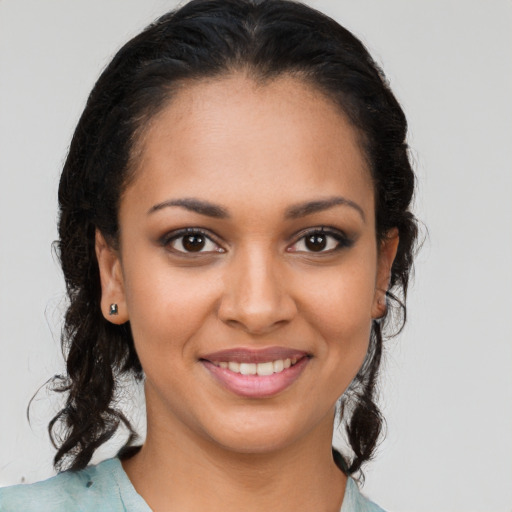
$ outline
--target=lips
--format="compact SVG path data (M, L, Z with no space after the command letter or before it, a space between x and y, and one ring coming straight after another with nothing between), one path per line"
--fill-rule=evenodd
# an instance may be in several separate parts
M267 347L269 348L255 349L237 348L224 350L209 354L202 357L202 358L213 363L228 361L226 362L233 361L240 363L256 363L272 361L282 359L295 359L297 360L307 355L307 353L299 350L282 347Z
M235 361L222 361L214 364L221 368L228 368L230 371L244 375L255 375L262 376L271 375L274 373L279 373L297 363L297 359L285 358L287 359L280 359L272 361L255 363L239 363Z
M257 350L241 348L225 350L206 355L199 360L213 377L225 388L237 395L249 398L265 398L278 394L290 386L299 378L309 361L310 357L306 352L282 347L271 347Z

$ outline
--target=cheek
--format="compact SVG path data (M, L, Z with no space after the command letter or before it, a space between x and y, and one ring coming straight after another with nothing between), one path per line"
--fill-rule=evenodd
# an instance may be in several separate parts
M317 276L315 285L310 288L308 300L311 314L317 319L316 323L320 329L333 334L337 333L343 335L343 339L349 340L361 332L367 332L371 323L375 284L374 271L367 271L363 268L359 271L353 266L350 271L331 272L320 281Z
M314 286L310 285L306 300L309 307L304 306L304 311L308 322L320 336L322 341L317 348L318 361L325 365L326 386L332 391L332 395L338 397L343 393L360 368L367 353L372 321L372 308L375 286L375 265L361 258L355 258L340 268L326 270L322 277L317 273Z
M142 266L143 270L126 276L126 298L130 322L137 350L142 360L146 348L158 348L157 354L178 350L182 351L193 348L193 337L205 322L213 307L217 293L216 280L205 272L192 272L188 269L172 269L164 263Z

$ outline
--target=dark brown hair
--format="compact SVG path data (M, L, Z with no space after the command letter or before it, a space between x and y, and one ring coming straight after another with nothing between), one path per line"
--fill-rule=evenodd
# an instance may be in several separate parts
M129 324L117 326L105 320L100 309L101 289L95 250L95 232L98 228L114 247L118 236L118 211L121 194L129 181L133 151L147 122L172 98L174 86L179 82L217 77L243 70L256 80L267 81L287 73L296 76L333 100L360 132L374 184L376 208L376 236L380 241L392 227L399 230L399 247L392 269L388 306L396 305L403 314L417 231L416 222L409 209L414 188L414 175L410 164L406 142L406 120L382 73L360 41L330 18L307 6L286 0L194 0L177 10L164 15L123 47L98 79L75 131L61 178L59 190L60 215L58 248L69 299L62 339L68 373L57 381L57 390L67 393L65 406L49 425L50 433L58 449L55 459L56 468L81 469L87 465L96 449L111 437L122 422L134 433L127 419L115 406L116 386L122 376L128 374L142 378L142 369L136 353ZM363 366L341 400L342 421L353 453L343 455L347 474L355 472L371 457L379 437L382 421L374 396L383 343L382 331L389 317L373 322L369 349Z

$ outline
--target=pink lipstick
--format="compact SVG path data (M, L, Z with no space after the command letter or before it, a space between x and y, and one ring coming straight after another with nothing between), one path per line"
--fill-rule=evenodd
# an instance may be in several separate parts
M295 382L302 373L310 360L310 356L304 351L282 347L269 347L261 349L234 348L213 353L203 356L200 360L203 365L217 381L227 389L237 395L249 398L268 398L283 391Z

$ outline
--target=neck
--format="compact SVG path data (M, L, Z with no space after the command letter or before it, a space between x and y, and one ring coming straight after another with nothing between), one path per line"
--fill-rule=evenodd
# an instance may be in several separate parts
M124 468L136 489L142 496L154 512L173 510L227 512L243 510L249 512L266 511L293 512L310 511L338 512L341 506L347 477L336 467L332 457L332 416L328 418L311 433L287 446L261 453L241 453L232 451L196 433L184 431L181 425L164 426L153 420L148 410L148 429L146 442L138 454L123 462Z

